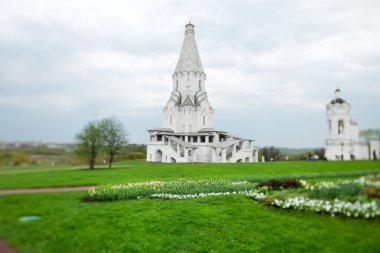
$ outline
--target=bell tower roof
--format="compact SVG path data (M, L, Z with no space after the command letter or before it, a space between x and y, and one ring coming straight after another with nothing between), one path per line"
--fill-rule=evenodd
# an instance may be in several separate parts
M338 87L335 91L335 99L333 99L330 103L334 105L335 104L342 104L347 102L343 99L342 99L341 95L341 91Z
M195 39L194 32L194 26L193 24L189 22L185 27L185 37L183 42L181 51L175 71L175 73L186 72L197 72L204 73L203 69L198 51Z

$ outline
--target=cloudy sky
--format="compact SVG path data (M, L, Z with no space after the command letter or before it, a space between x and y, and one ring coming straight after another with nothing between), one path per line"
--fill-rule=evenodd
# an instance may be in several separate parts
M0 140L37 140L59 142L72 142L75 134L90 120L115 115L124 123L130 135L130 142L143 143L147 140L146 129L162 125L162 110L169 97L172 86L171 77L176 65L184 35L184 26L190 17L195 26L197 44L207 78L206 85L210 102L215 109L215 127L255 139L257 144L293 147L323 147L326 130L325 106L333 98L335 87L340 86L344 98L352 104L352 118L358 122L361 129L380 126L380 0L330 0L326 1L280 0L183 1L175 0L146 1L106 0L102 1L0 0Z

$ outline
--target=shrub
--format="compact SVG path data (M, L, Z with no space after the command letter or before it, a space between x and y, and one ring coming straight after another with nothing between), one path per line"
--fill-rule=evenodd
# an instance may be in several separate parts
M130 152L126 154L126 159L129 160L141 159L145 159L146 158L146 154L142 152Z
M359 195L361 187L357 184L353 183L349 183L344 184L340 184L339 187L323 188L315 189L308 192L308 196L311 198L326 199L337 199L335 198L344 199L354 199L355 196Z
M302 186L299 180L293 179L272 179L265 181L261 182L255 186L258 189L263 187L267 187L272 190L287 188L298 188Z
M373 186L370 186L363 188L360 192L365 195L371 198L373 198L380 199L380 192L379 188Z

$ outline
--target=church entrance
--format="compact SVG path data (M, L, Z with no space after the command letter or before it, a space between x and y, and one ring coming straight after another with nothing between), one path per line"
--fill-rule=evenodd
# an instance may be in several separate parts
M155 156L155 161L158 162L162 162L162 151L161 150L157 150Z

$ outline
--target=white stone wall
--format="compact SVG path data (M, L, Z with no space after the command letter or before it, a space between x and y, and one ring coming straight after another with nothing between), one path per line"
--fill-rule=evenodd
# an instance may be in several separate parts
M359 160L368 160L369 158L369 145L366 143L357 143L359 144L355 145L356 155L356 159Z
M370 155L370 159L373 160L374 158L373 152L375 152L377 157L375 158L379 159L380 153L380 142L379 138L370 138L369 143Z
M257 150L255 150L256 157L253 155L254 151L251 146L253 141L234 139L234 137L229 137L228 140L223 139L221 143L217 138L213 138L213 142L209 142L209 136L216 136L216 134L207 136L201 135L206 138L202 141L200 139L201 136L197 136L199 141L194 142L193 138L194 136L183 136L179 138L175 137L176 138L170 137L173 135L167 135L163 132L157 131L150 132L151 137L149 139L147 147L147 161L154 162L175 163L210 162L253 162L257 161ZM223 145L223 142L227 141L233 139L233 141ZM158 135L163 137L158 138Z

